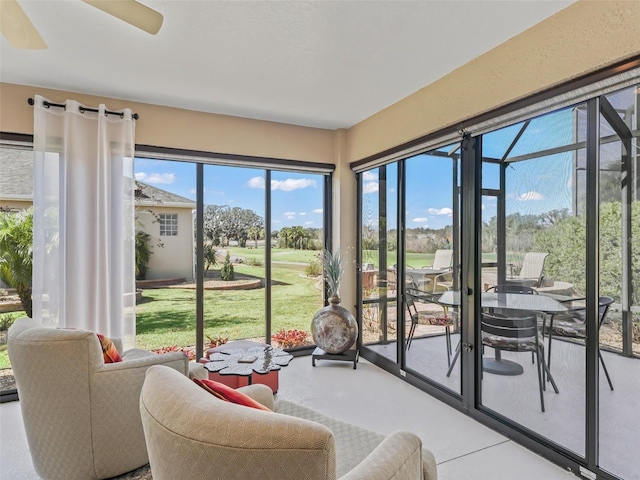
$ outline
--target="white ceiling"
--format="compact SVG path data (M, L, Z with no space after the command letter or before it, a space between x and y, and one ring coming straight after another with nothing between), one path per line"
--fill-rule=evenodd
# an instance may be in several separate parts
M14 50L3 37L0 46L0 79L4 82L53 88L209 112L326 128L349 127L420 89L572 3L575 0L359 1L245 1L141 0L164 15L164 24L156 36L149 35L78 0L48 1L18 0L50 48L40 51Z

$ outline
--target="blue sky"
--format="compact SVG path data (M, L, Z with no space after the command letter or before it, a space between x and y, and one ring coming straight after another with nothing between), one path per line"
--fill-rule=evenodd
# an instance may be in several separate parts
M571 208L572 198L572 153L561 153L510 164L506 172L506 204L507 214L517 213L535 215L555 209ZM407 228L421 227L438 229L452 224L452 205L453 182L452 161L444 157L420 154L406 160ZM566 109L533 119L510 153L508 158L570 144L574 141L573 109ZM378 203L380 185L378 168L363 174L363 186L364 198L363 215L366 224L377 227ZM487 134L483 137L483 156L501 158L522 126L521 122ZM394 228L396 224L396 209L397 167L390 164L387 168L388 227ZM483 167L483 188L499 189L499 166L485 163ZM486 197L482 198L482 214L485 221L497 214L497 197ZM453 145L439 150L447 152L453 149Z
M531 160L513 163L507 168L506 185L507 213L538 214L551 210L571 207L572 153L561 153ZM421 154L407 160L406 174L407 216L407 228L424 227L438 229L452 224L452 161L446 158ZM322 228L323 180L321 175L272 171L272 229L297 225L316 228ZM205 165L205 204L227 205L250 209L264 217L265 176L263 170L234 167ZM511 153L510 157L573 143L574 132L573 109L566 109L533 119ZM196 183L195 164L137 158L135 164L136 179L194 200ZM363 173L364 211L365 224L377 225L378 219L377 205L380 187L377 169ZM483 139L483 155L500 159L523 124L517 124L486 134ZM394 228L396 221L397 164L387 166L388 226ZM486 165L483 169L483 187L498 188L498 166ZM487 220L496 215L496 198L483 197L483 218ZM451 146L439 150L449 152Z
M300 225L306 228L322 228L323 215L323 176L306 173L296 173L272 171L271 175L272 213L272 228L277 231L284 226ZM205 204L225 205L250 209L265 218L265 170L209 165L205 165L204 172ZM136 158L134 168L136 179L195 201L196 197L196 165L182 162Z

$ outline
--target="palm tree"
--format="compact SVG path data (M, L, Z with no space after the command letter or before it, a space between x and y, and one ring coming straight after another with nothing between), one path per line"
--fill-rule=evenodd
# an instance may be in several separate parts
M258 240L263 239L264 229L261 228L257 226L252 226L254 227L249 228L248 233L249 238L254 240L255 247L257 250L258 246Z
M0 212L0 276L5 283L11 287L15 288L25 311L29 317L32 317L32 299L31 292L33 245L33 208L16 213Z

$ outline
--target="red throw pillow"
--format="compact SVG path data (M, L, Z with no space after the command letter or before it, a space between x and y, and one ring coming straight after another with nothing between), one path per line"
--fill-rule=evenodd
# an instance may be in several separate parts
M203 388L217 397L229 402L250 407L269 412L272 412L272 410L256 401L247 395L219 382L208 380L193 379L194 381Z
M203 381L197 378L193 378L193 381L209 393L213 395L223 401L228 402L228 401L224 396L219 393L218 393L205 384Z
M107 337L101 334L96 334L100 342L102 349L103 353L104 363L113 363L122 362L123 360L112 341Z

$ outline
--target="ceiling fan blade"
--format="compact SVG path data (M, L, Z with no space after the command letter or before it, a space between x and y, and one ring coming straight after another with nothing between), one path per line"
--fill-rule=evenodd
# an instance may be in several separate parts
M0 30L5 37L12 46L19 49L47 49L46 44L16 0L0 0Z
M82 0L82 1L111 15L123 21L154 35L160 30L163 22L163 16L158 12L134 0Z

